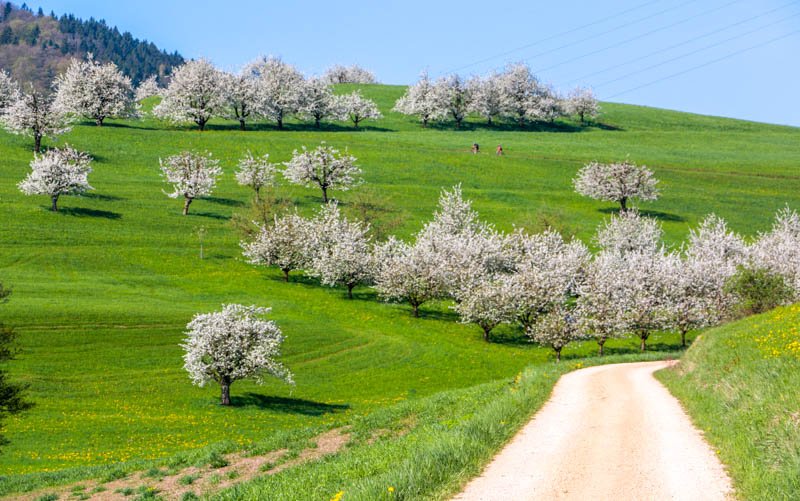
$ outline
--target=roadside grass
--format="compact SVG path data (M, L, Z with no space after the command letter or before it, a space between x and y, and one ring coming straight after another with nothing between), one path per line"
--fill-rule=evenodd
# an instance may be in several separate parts
M68 143L95 156L90 182L97 190L81 197L63 197L60 214L48 212L46 197L25 197L15 187L28 171L32 145L27 138L0 134L0 282L15 289L10 302L0 308L0 320L20 332L20 358L7 365L13 378L29 384L33 410L7 420L6 435L12 442L0 454L0 485L17 485L18 475L42 475L66 480L162 466L178 453L219 447L221 453L264 441L340 426L391 405L513 376L527 366L551 360L551 353L527 343L515 328L499 328L493 345L482 343L478 327L458 324L447 304L423 304L421 320L412 318L407 306L382 304L370 289L359 289L351 302L343 290L325 288L298 275L285 285L277 272L244 264L230 218L247 207L251 192L236 185L232 174L238 159L248 148L277 162L288 160L293 149L326 141L357 156L367 184L350 192L333 192L345 211L358 212L356 201L368 201L375 221L408 238L432 215L440 189L460 183L482 217L506 231L519 226L535 231L550 227L587 240L615 207L576 196L569 181L586 161L630 158L649 165L662 181L663 199L641 207L662 222L669 242L678 246L691 226L711 211L728 219L733 229L751 235L768 227L776 209L800 203L800 180L795 171L800 148L799 129L607 103L599 123L582 128L569 121L535 130L503 126L489 128L471 119L460 132L447 125L423 129L411 119L389 111L402 86L364 86L364 94L377 100L386 118L355 131L346 124L330 124L321 130L291 121L284 132L260 123L241 133L232 122L214 121L206 133L151 121L110 121L107 126L79 125L55 144ZM180 344L184 327L194 313L213 310L228 302L268 306L287 337L283 361L294 371L298 385L236 383L232 388L235 406L224 410L217 405L217 388L193 388L182 368ZM181 202L165 197L157 159L187 148L208 150L221 160L225 173L214 196L194 201L189 217L180 216ZM274 191L307 215L320 205L318 192L281 184ZM571 347L565 355L581 358L595 351L590 342ZM635 352L635 344L625 340L608 343L619 353ZM204 227L205 259L200 259L197 231ZM499 159L490 150L501 142L507 154ZM471 143L479 142L486 153L471 155Z
M657 376L682 403L727 467L741 498L751 500L783 500L800 499L800 332L800 303L707 331L689 349L675 368L658 372Z

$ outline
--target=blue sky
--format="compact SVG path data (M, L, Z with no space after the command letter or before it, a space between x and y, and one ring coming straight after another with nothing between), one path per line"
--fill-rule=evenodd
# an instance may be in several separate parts
M542 79L565 91L579 83L593 87L601 99L800 126L797 84L800 79L800 0L584 0L553 2L513 0L475 1L394 1L144 0L42 0L28 5L87 18L93 16L187 57L207 57L219 66L232 71L258 55L277 54L307 73L320 73L332 63L357 63L372 70L385 83L411 83L425 67L433 76L456 70L465 75L490 71L512 61L527 61Z

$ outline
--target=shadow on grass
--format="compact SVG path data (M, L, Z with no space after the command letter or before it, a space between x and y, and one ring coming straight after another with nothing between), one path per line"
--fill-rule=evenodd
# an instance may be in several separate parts
M228 216L215 213L209 212L190 212L189 214L190 216L203 217L220 220L230 220L232 217Z
M679 215L660 211L641 209L638 210L639 214L643 216L650 217L661 221L674 222L686 222L685 218ZM617 215L621 212L619 208L599 208L598 211L605 214Z
M247 123L245 131L241 131L238 123L222 124L206 124L206 130L223 131L239 131L243 133L252 132L262 132L266 131L279 132L357 132L362 131L393 132L393 129L386 128L373 125L361 125L357 128L345 125L330 123L322 123L318 129L314 123L284 123L282 128L278 128L275 123ZM191 127L186 127L186 129L191 129ZM194 130L199 130L195 126Z
M490 335L490 341L492 344L513 346L522 347L531 347L538 346L532 342L530 338L520 331L499 331L495 330ZM476 328L479 332L481 330Z
M217 204L225 206L234 207L241 207L245 206L245 203L239 200L227 198L215 197L205 197L201 200L205 200Z
M269 396L253 393L245 393L244 395L231 397L231 404L235 407L257 407L261 409L291 414L298 414L310 416L318 416L346 411L351 407L347 404L329 404L300 399Z
M108 195L96 193L88 192L90 193L85 193L81 195L82 197L102 201L112 202L113 201L121 201L125 200L125 198L112 195Z
M121 214L115 212L93 209L74 207L60 207L58 212L63 215L78 217L86 217L103 218L111 220L118 220L122 218ZM51 210L49 207L43 207L47 210Z

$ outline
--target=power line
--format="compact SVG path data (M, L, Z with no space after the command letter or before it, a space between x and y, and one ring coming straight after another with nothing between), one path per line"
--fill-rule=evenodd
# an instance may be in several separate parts
M654 69L684 58L722 45L734 40L739 39L754 33L796 17L800 16L800 12L795 14L737 35L683 54L637 70L598 84L592 87L602 87L649 70Z
M606 97L604 99L611 99L643 88L648 87L685 74L717 63L744 53L770 44L789 37L796 34L800 33L800 29L770 40L728 54L721 57L670 75L658 79L626 90Z
M579 26L575 28L552 35L522 46L497 54L485 58L451 70L444 72L445 74L454 73L467 68L502 57L512 54L521 50L527 49L568 34L570 34L615 18L653 4L660 0L652 0L647 2L593 22Z
M667 29L671 28L725 8L742 1L743 0L734 0L725 4L688 17L668 25L657 28L644 33L596 50L560 62L544 68L537 68L534 73L541 73L570 63L605 51L614 48L624 45L633 41L638 40Z
M595 71L570 80L567 84L567 87L577 82L585 81L589 78L645 59L650 59L652 57L699 40L755 20L776 12L792 5L796 5L797 1L793 1L753 17L749 17L737 22L698 36L689 39L673 45L615 65L607 67L601 70Z

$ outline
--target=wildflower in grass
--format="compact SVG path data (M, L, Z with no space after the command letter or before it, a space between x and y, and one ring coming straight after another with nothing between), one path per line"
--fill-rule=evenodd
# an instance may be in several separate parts
M339 491L332 497L330 501L339 501L343 498L344 494L344 491Z

